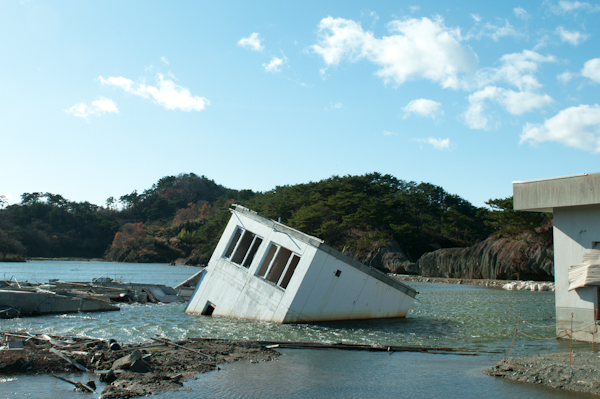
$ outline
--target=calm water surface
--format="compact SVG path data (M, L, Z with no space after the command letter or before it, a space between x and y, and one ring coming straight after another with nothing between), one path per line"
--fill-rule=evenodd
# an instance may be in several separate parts
M2 330L25 330L31 332L111 338L127 342L149 341L156 333L174 339L198 337L360 343L398 345L441 346L474 351L498 351L503 353L470 357L450 355L435 355L400 353L388 354L361 352L302 350L286 350L279 360L259 365L242 363L225 366L222 371L205 374L185 385L192 391L164 394L156 397L299 397L380 397L390 395L412 397L516 397L521 398L546 397L589 397L495 379L482 374L481 370L491 366L508 352L518 315L537 325L551 325L554 321L554 292L506 291L473 286L424 283L408 283L420 292L406 319L286 325L223 318L185 315L185 304L145 304L123 305L120 312L88 313L48 316L0 321ZM151 264L126 264L106 262L40 261L23 264L0 262L0 278L15 278L20 281L45 282L50 278L58 278L64 281L89 281L104 274L125 282L159 283L174 286L196 272L197 268ZM31 384L41 386L47 397L60 397L67 392L75 396L87 394L72 393L65 383L50 377L18 377L0 380L0 397L25 397L31 392ZM535 340L517 334L513 355L523 355L568 349L568 343L551 340ZM554 329L522 326L528 334L541 338L553 337ZM575 350L589 350L589 344L576 344Z

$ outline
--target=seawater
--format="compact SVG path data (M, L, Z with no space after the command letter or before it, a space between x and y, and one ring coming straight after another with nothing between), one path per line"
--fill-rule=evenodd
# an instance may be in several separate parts
M24 330L37 333L114 338L123 342L145 342L157 334L173 339L197 337L262 340L277 340L447 347L469 351L500 352L471 356L441 355L406 353L378 353L325 350L282 350L283 355L276 361L262 364L237 363L223 366L223 370L202 375L186 383L190 391L162 394L155 397L319 397L380 397L388 395L418 397L533 397L589 397L584 395L551 390L487 377L480 372L508 354L518 316L538 326L552 326L554 322L554 292L506 291L475 286L410 282L420 293L406 319L337 322L287 325L214 317L186 315L184 304L143 304L122 305L119 312L84 313L13 319L0 321L2 331ZM107 262L36 261L25 263L0 263L0 278L46 283L51 277L66 281L89 281L104 274L121 281L164 284L174 286L196 272L197 268L156 264L127 264ZM47 376L17 376L0 380L0 397L65 397L87 395L71 392L65 383ZM544 339L555 335L554 329L521 324L520 330L541 339L532 339L518 333L512 351L513 356L569 349L568 342ZM589 350L589 344L575 344L575 350Z

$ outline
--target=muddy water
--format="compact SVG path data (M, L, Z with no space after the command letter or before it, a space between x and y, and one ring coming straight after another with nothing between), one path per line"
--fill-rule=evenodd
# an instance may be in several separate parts
M469 357L397 353L393 355L361 352L289 350L276 362L261 365L237 364L226 366L223 371L208 374L188 383L192 396L185 396L182 392L166 394L160 397L275 397L284 394L293 397L331 396L338 397L372 397L411 392L411 397L447 396L448 389L452 388L452 396L523 397L550 396L546 389L532 386L532 394L519 383L514 392L522 392L525 396L515 396L510 389L515 384L480 375L480 370L493 364L508 352L518 314L535 325L551 325L554 320L554 294L550 292L505 291L472 286L420 283L408 283L420 292L407 319L392 320L285 325L212 317L186 315L182 304L123 305L120 312L62 315L1 321L3 330L22 330L69 335L87 335L131 342L144 341L158 333L170 338L203 337L304 341L318 341L400 345L444 346L467 350L498 351L503 353ZM0 279L14 277L21 281L46 281L50 278L85 281L104 274L126 281L174 285L196 272L195 268L149 264L122 264L106 262L32 262L25 264L0 264ZM50 382L47 377L35 378L17 376L15 380L0 380L0 397L20 397L36 387L47 393L50 385L57 389L50 397L60 396L65 390L64 383ZM512 355L519 355L568 349L568 345L554 340L534 340L518 334ZM523 327L528 334L540 338L552 337L552 328ZM491 385L507 395L488 396ZM586 397L558 392L555 397ZM575 349L589 349L589 345L580 344ZM271 383L259 383L266 377ZM19 390L17 386L26 386L26 391Z

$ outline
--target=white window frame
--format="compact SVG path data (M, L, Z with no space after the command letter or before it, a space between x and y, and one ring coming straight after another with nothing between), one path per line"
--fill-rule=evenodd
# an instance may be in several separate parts
M257 239L261 240L260 246L264 241L263 237L260 236L253 232L243 228L237 225L233 234L230 239L223 255L223 257L232 263L242 267L245 269L250 269L251 264L246 267L244 265L249 255L252 251L252 249ZM254 236L243 258L240 263L234 262L233 259L236 254L246 232L254 235ZM226 256L226 252L227 253L232 241L237 233L239 229L240 235L238 240L229 257ZM258 253L258 247L257 250Z
M266 260L266 257L272 245L277 247L277 248L263 276L259 275L260 267L257 269L256 276L263 279L265 281L276 284L280 288L285 290L286 289L280 286L295 256L297 256L301 261L301 255L290 250L278 244L271 242L270 245L265 253L265 259L262 261ZM267 279L267 275L268 276L282 247L290 251L290 255L283 270L280 275L277 282L272 281Z

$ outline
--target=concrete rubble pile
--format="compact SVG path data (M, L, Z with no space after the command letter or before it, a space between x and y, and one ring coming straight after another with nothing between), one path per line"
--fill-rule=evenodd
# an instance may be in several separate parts
M199 338L173 341L163 337L151 337L149 342L130 344L119 343L112 339L103 339L88 337L67 337L19 331L15 332L0 332L0 376L20 374L49 374L73 386L65 384L65 389L73 389L91 393L102 390L101 398L129 398L148 395L165 391L181 389L184 381L200 373L218 369L218 364L244 360L253 363L272 360L280 354L276 351L251 342L204 339Z

